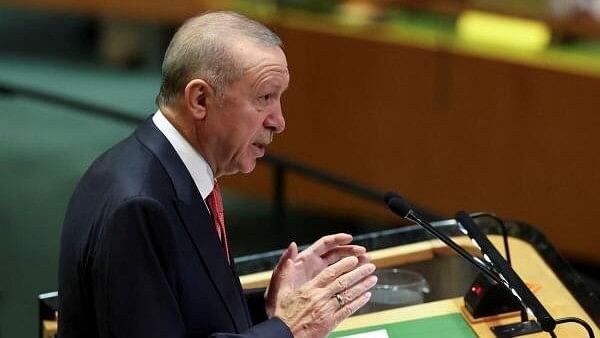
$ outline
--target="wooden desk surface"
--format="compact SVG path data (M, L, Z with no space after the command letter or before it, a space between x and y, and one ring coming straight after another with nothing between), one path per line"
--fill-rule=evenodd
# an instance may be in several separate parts
M535 293L541 302L555 319L570 316L580 317L591 325L596 335L600 335L600 330L554 273L547 265L531 245L519 239L511 238L509 240L514 268L524 281L541 286ZM463 306L463 298L454 298L363 315L350 317L339 325L338 330L352 329L367 326L409 320L453 313L461 313ZM451 254L448 248L441 242L437 240L432 240L370 252L372 262L379 268L394 266L431 259L436 255L445 254ZM519 316L504 318L494 318L487 321L476 323L469 323L477 335L482 338L495 337L489 327L518 322ZM560 337L586 337L586 333L583 327L574 323L558 325L555 332ZM244 287L254 287L268 284L270 272L263 272L240 277ZM455 238L456 242L468 250L475 250L468 238ZM489 238L496 247L502 247L502 236L493 235ZM548 333L538 333L526 337L548 337Z

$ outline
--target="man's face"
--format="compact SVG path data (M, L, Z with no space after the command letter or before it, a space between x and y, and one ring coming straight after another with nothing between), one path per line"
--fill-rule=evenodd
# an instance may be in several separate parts
M263 47L247 42L237 42L234 47L235 55L242 61L244 72L242 78L224 89L222 103L216 106L214 111L209 111L208 116L213 140L207 140L211 146L211 151L213 159L212 168L216 177L240 172L249 174L255 167L257 158L262 157L265 153L266 145L270 143L274 133L279 133L284 130L285 122L282 112L280 99L283 92L287 89L289 82L289 75L285 56L280 47Z

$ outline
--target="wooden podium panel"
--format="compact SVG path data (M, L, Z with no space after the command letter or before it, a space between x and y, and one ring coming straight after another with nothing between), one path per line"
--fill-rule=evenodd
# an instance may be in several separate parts
M600 335L600 330L553 271L533 247L528 243L522 240L514 238L509 238L513 267L525 282L540 286L534 293L549 312L555 319L574 316L583 319L591 325L596 335ZM346 330L382 324L412 320L455 313L463 314L464 305L462 297L443 300L351 317L340 324L336 330ZM437 240L431 240L370 252L372 262L379 268L383 268L432 259L437 255L445 255L452 254L442 242ZM492 317L488 320L469 323L474 332L481 338L495 337L489 328L494 326L519 322L519 314L512 316ZM555 331L558 337L587 337L584 328L574 323L558 325ZM242 286L247 287L267 286L270 275L270 271L241 276ZM453 238L457 243L467 250L476 252L468 237ZM502 247L502 237L497 235L489 235L490 241L497 247ZM526 337L548 337L548 333L536 333Z

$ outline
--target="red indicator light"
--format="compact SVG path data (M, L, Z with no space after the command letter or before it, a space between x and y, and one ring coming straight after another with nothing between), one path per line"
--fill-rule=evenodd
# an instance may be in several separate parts
M482 287L478 285L475 285L471 287L471 291L477 296L479 297L481 294L483 290L483 288Z

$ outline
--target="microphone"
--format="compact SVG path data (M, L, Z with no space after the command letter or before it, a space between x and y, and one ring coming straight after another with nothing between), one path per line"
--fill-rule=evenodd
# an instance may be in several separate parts
M394 192L386 192L384 195L384 200L388 206L393 212L401 217L414 222L420 225L433 235L439 239L491 279L500 284L504 282L480 259L472 255L460 246L449 237L439 231L416 212L401 196Z
M489 240L486 235L481 232L469 215L461 211L456 214L456 219L467 231L470 238L480 247L484 257L491 262L503 280L503 285L510 290L513 295L525 306L526 311L534 315L543 331L552 332L556 326L556 322L519 276L510 266Z
M415 211L408 202L395 192L386 192L383 199L392 211L403 218L414 222L420 225L451 248L497 284L502 285L518 302L523 307L522 316L522 322L518 323L498 326L491 328L497 337L510 337L543 331L548 332L552 337L556 337L554 330L557 324L572 322L578 323L584 327L591 338L595 337L592 327L580 318L570 317L562 318L555 320L547 311L518 275L504 259L487 238L477 227L470 215L463 212L457 213L456 219L461 231L468 235L477 247L482 251L484 259L489 262L489 265L477 257L472 255L456 243L448 236L438 230ZM527 321L527 313L532 314L538 321Z

